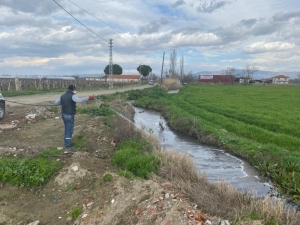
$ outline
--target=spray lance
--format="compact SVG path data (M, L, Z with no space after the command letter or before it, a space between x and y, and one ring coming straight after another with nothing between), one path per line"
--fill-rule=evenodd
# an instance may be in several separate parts
M108 105L105 104L99 100L100 99L95 98L96 101L100 103L100 107L104 106L111 110L112 111L116 114L130 123L135 126L136 126L133 122L123 115L112 108Z

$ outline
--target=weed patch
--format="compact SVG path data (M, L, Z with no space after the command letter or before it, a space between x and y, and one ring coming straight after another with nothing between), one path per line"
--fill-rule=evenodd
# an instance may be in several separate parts
M84 140L84 136L81 132L81 134L78 134L74 139L73 137L72 144L75 148L80 148L86 146L87 143L85 139Z
M91 107L87 108L78 108L77 111L79 114L88 114L92 116L108 116L108 117L113 115L113 113L109 108L105 107Z
M64 191L67 191L65 192L70 191L71 191L75 190L76 184L68 183L67 183L64 189Z
M102 179L104 182L108 182L108 181L112 180L112 175L108 173L106 173L102 178Z
M43 157L37 157L39 158L27 159L18 159L4 158L0 160L0 182L7 182L21 187L34 186L39 186L45 184L54 172L55 172L61 167L61 163L52 161Z
M73 219L75 219L73 220L77 219L82 212L82 207L80 206L78 206L74 208L70 213L70 214L72 218Z
M115 152L113 156L113 161L112 159L113 164L121 168L122 169L130 172L136 176L144 179L148 179L150 173L156 173L159 165L159 160L155 157L153 153L144 150L147 143L144 141L133 139L128 141L120 144L120 149Z
M51 149L42 151L39 155L41 156L39 157L51 158L56 157L61 155L62 153L61 151L56 149L57 148L53 148Z

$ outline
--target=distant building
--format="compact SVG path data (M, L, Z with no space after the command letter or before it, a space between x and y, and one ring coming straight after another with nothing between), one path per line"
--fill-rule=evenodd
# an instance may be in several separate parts
M240 79L238 80L239 84L249 84L250 82L250 78L244 78L242 77L237 79Z
M267 78L267 83L278 84L288 84L289 82L289 77L284 75L277 75L277 76L269 78L268 80Z
M103 76L104 75L89 75L84 78L88 81L100 81Z
M136 83L140 82L141 76L142 75L112 75L113 82L124 83ZM105 76L100 78L100 81L108 82L109 80L109 75L105 75Z
M230 84L235 81L234 77L232 77L228 75L199 75L199 83L206 83L223 84Z

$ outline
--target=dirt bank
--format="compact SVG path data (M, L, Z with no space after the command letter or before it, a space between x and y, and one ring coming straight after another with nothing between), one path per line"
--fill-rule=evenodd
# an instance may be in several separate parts
M44 107L22 106L8 101L7 114L4 120L0 121L0 125L12 125L9 129L0 130L0 157L9 155L15 157L22 155L30 157L50 148L61 149L61 154L53 156L52 160L63 162L63 168L44 186L33 188L20 188L1 182L0 201L0 224L22 225L27 224L48 224L52 225L75 224L85 225L90 224L169 224L197 224L197 221L209 219L216 222L217 218L202 214L200 209L196 208L194 204L188 201L182 192L173 189L171 184L167 184L153 180L129 180L116 174L116 168L111 165L112 155L115 149L111 142L114 133L105 123L105 117L94 117L83 114L76 115L74 137L80 134L87 140L87 144L67 152L63 147L63 124L58 114L50 111ZM11 97L6 100L35 105L52 103L60 95L56 93L42 95ZM116 90L100 91L78 93L78 97L94 94L110 94ZM72 213L77 206L82 207L82 211L78 214L78 218L72 218ZM106 174L112 174L112 179L106 182L101 178ZM146 88L144 86L125 88L121 90ZM34 118L28 117L28 113L34 115Z

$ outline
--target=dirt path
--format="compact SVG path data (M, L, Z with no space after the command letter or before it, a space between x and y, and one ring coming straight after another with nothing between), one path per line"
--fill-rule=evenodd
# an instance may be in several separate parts
M47 93L49 94L33 95L20 96L12 97L5 97L5 98L7 102L7 107L6 109L7 113L12 113L23 112L30 108L34 107L34 105L53 105L55 100L63 93ZM112 94L116 92L121 92L130 90L134 90L148 88L154 86L144 85L136 85L138 86L133 86L120 88L116 88L111 90L104 90L82 91L78 91L77 96L79 97L83 97L91 95L107 95Z

